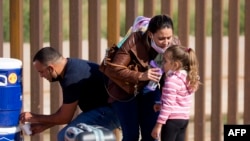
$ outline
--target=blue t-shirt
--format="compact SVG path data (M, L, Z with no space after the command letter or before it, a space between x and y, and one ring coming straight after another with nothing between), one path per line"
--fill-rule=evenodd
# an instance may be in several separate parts
M95 63L80 59L72 58L67 58L68 61L65 67L63 79L59 81L61 85L63 93L63 103L66 104L72 103L78 100L78 104L81 110L85 112L98 107L108 105L107 101L108 97L108 95L105 86L106 79L107 79L103 73L99 71L99 65Z

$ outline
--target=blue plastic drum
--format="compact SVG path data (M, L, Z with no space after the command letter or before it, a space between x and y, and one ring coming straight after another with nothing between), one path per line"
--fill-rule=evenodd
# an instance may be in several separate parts
M1 128L0 126L0 141L22 141L21 131L19 127L13 127Z
M20 60L12 58L0 58L0 128L3 127L14 127L19 125L19 115L21 111L22 107L22 63Z

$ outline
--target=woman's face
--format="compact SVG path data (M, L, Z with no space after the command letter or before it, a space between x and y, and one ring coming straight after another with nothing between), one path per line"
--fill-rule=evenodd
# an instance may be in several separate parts
M158 47L165 48L169 46L172 40L173 36L173 30L170 28L165 27L165 28L159 30L156 32L157 33L151 34L151 38L153 39L155 43Z

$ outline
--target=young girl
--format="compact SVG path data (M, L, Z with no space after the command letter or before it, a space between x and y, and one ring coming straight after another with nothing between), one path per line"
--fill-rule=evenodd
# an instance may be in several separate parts
M191 95L197 90L200 83L199 79L198 70L198 61L195 52L191 48L187 48L179 45L173 45L166 50L163 57L163 69L165 73L165 79L164 84L162 90L161 102L161 106L160 113L154 128L151 134L152 137L156 139L161 139L161 141L184 141L185 137L185 133L189 120L189 115L191 104Z

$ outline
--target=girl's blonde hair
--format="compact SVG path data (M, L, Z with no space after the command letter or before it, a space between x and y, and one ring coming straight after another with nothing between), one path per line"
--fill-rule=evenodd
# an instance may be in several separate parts
M186 70L188 74L187 77L188 83L188 87L194 91L196 91L197 90L199 85L201 84L199 75L198 71L199 63L194 50L191 48L185 47L181 45L171 45L166 51L164 55L167 55L167 53L170 53L170 59L175 62L177 62L180 64L178 69L182 69Z

